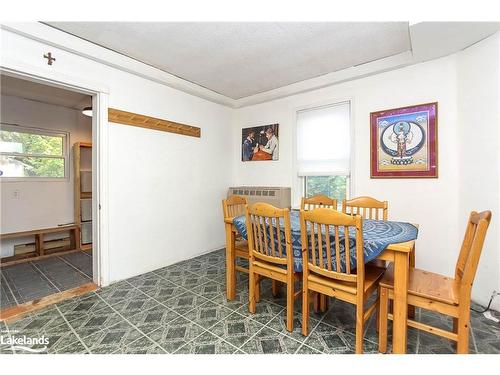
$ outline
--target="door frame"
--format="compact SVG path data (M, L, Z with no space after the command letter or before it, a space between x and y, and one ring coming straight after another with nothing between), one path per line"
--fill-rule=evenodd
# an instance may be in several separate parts
M1 74L13 77L64 89L92 96L93 115L92 120L92 154L93 182L92 217L93 223L92 228L93 282L100 287L109 285L109 232L108 193L108 148L108 101L109 91L107 87L97 83L83 80L77 77L72 77L67 75L33 66L6 57L2 57L0 69Z

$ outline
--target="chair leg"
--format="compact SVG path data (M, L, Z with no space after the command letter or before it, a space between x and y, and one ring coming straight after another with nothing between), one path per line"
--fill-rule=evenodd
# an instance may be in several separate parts
M273 297L278 297L280 294L280 282L276 281L277 280L272 280L272 293Z
M379 344L379 353L386 353L387 349L387 335L388 313L388 292L386 288L380 288L379 295L379 306L377 314L378 322Z
M313 292L313 310L315 314L319 313L320 307L320 295L321 297L320 293L316 292Z
M358 302L356 306L356 336L355 341L356 339L355 350L356 354L362 354L363 352L363 341L364 325L363 312L364 308L363 303Z
M293 275L289 270L289 272L292 276L293 277L288 277L286 288L287 292L287 317L286 326L288 331L291 332L293 331L293 327L294 305L294 284Z
M452 330L454 333L458 333L458 318L452 318L453 326ZM456 350L457 350L457 346L458 342L456 341L454 341L453 344L452 344L455 349Z
M304 281L302 287L302 334L305 336L309 335L308 334L309 318L309 291L307 287L307 281Z
M251 265L250 264L249 273L249 312L253 314L255 313L256 309L256 299L255 294L256 280L256 276Z
M257 274L255 276L255 300L257 303L260 302L260 293L261 291L260 286L261 276Z
M461 306L459 311L459 315L457 325L458 326L457 331L458 336L457 347L457 354L468 354L469 350L469 332L470 310L470 306Z
M415 248L413 248L409 255L409 267L414 269L415 267ZM415 318L415 306L412 305L408 305L408 318L414 320Z
M323 294L320 294L320 302L319 300L320 307L320 311L323 313L327 311L328 307L328 296Z

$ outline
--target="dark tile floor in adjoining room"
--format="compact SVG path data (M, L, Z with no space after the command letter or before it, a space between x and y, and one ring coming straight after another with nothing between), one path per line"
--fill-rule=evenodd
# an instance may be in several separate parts
M351 305L332 299L328 311L323 314L311 314L310 333L306 338L301 333L300 301L296 302L295 329L291 334L285 330L285 297L274 298L271 294L270 281L264 280L262 287L261 302L257 304L257 313L252 315L248 311L247 276L238 273L237 300L228 302L225 295L225 272L224 251L220 250L117 283L86 295L64 301L7 325L0 323L3 336L49 337L48 353L218 353L222 354L263 353L286 353L329 354L354 352L354 310ZM472 313L470 349L471 353L500 353L500 326L476 313ZM408 353L454 353L451 341L410 329L408 336ZM373 316L367 326L364 344L365 353L377 353L377 338ZM417 316L420 320L442 327L449 327L451 322L431 313L417 310ZM13 353L9 345L0 348L1 353ZM24 353L23 349L15 349L14 353Z
M92 256L90 252L79 251L73 253L42 259L0 268L0 309L17 305L53 294L80 286L84 284L92 282Z

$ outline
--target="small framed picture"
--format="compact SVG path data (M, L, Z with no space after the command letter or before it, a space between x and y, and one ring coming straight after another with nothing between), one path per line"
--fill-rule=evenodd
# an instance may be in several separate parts
M241 143L242 151L242 156L241 160L244 162L249 161L263 161L278 160L279 154L279 137L278 133L279 129L279 124L271 124L267 125L247 128L242 129L242 139Z
M437 102L379 111L370 113L371 131L371 178L438 178L438 161L437 122L438 104Z

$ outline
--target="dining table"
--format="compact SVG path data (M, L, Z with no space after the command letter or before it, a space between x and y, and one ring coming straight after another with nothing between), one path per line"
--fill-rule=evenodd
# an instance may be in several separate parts
M363 244L365 263L377 259L394 263L394 291L393 314L393 354L406 354L407 340L407 318L414 315L414 308L409 309L407 303L407 294L409 279L409 268L415 266L415 241L418 235L418 225L402 222L364 219L363 224ZM242 216L224 218L226 233L226 294L228 300L234 300L236 296L236 271L242 268L236 266L236 237L246 240L246 217ZM294 257L294 267L296 272L302 272L302 251L299 214L299 210L291 210L290 215L292 246Z

